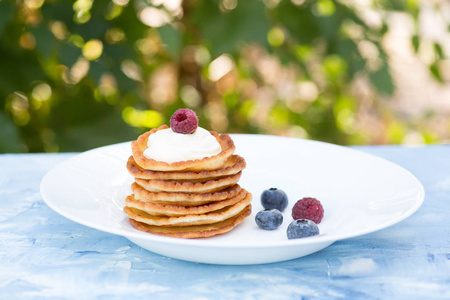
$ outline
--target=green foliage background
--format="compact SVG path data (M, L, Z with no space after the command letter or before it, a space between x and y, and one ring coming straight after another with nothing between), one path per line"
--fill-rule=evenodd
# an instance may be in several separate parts
M378 97L392 95L395 90L382 40L389 28L384 18L380 26L372 26L359 15L358 9L347 1L320 0L316 1L206 0L187 0L177 10L161 1L106 0L88 1L0 0L0 152L36 152L81 151L108 144L135 139L141 132L168 122L171 115L177 108L190 107L199 115L203 127L219 131L292 135L341 144L359 144L376 143L367 130L353 126L361 104L350 88L356 77L365 78L375 93L373 108L376 113ZM380 1L373 1L373 9L384 12L403 11L417 19L418 5L416 1ZM292 85L312 88L312 99L303 99L301 93L283 93L282 81L272 82L267 79L274 64L280 70L277 76L287 76ZM384 142L399 143L403 133L393 115L388 112L378 111L380 117L393 124ZM220 78L212 78L211 63L219 57L232 62L232 70ZM441 47L435 44L436 60L429 68L438 81L439 69L435 67L443 56ZM377 54L375 58L361 53L360 41L368 42ZM415 34L411 41L416 49L422 40ZM156 11L165 21L154 25ZM260 64L263 59L273 64ZM431 137L425 141L434 142Z

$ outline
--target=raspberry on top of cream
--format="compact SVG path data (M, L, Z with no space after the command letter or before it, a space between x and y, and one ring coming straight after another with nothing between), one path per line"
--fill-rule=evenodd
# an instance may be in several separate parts
M216 155L222 151L219 143L211 133L202 127L197 127L193 133L189 134L176 133L171 128L160 130L152 134L148 137L147 148L143 153L146 158L169 163L199 159Z
M199 120L196 114L193 110L187 109L178 109L172 116L170 119L170 126L173 131L177 133L190 134L194 133L198 126Z

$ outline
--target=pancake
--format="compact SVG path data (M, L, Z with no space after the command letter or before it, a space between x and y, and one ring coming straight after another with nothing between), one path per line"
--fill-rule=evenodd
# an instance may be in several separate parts
M241 223L245 218L251 214L251 204L247 205L240 213L232 217L221 222L210 224L202 225L184 226L164 227L158 226L154 226L143 223L130 219L130 223L137 229L146 232L158 235L181 238L203 238L210 237L216 235L225 233L231 230Z
M237 173L237 174L225 177L218 178L204 182L189 181L159 180L148 180L137 178L135 180L136 183L148 191L153 192L172 192L195 193L210 193L219 191L229 186L235 185L239 180L241 176L241 172Z
M132 155L139 166L143 169L157 171L166 171L166 172L183 170L188 171L193 171L216 170L221 168L227 160L229 156L231 156L235 150L234 142L228 134L222 134L220 135L213 131L209 131L216 139L220 145L222 150L219 154L213 156L200 159L183 161L168 163L146 158L143 153L147 148L148 136L160 130L169 128L166 124L159 127L146 132L139 136L138 139L131 143Z
M187 226L209 224L220 222L230 218L238 214L251 202L252 197L251 193L247 193L244 199L230 206L219 209L219 210L201 214L193 214L178 216L172 216L152 215L138 209L125 206L123 211L132 219L145 224L159 226Z
M238 184L228 187L223 190L217 192L211 193L196 194L192 193L170 192L150 192L146 190L134 182L131 186L135 199L144 202L150 202L158 204L166 205L189 206L195 206L216 201L220 201L234 197L240 192L241 188Z
M128 159L126 166L128 171L134 178L131 188L133 193L126 197L123 211L129 218L130 223L138 230L158 235L182 238L204 238L227 232L235 227L251 214L251 205L252 195L237 184L246 165L245 159L238 155L233 155L235 148L234 142L229 135L209 131L219 144L221 152L216 155L202 158L169 163L146 158L143 153L148 149L147 145L150 136L161 130L169 129L166 124L144 133L131 143L131 155ZM175 150L188 151L183 145L178 147L178 142L186 138L188 143L200 143L187 145L192 146L206 147L193 137L174 135L175 140L169 139L157 142L162 146L166 142L170 143L162 151ZM214 142L206 131L203 137ZM172 131L160 132L172 136ZM184 155L180 154L180 161ZM156 150L155 147L148 150ZM204 157L208 151L204 151Z
M143 202L135 199L133 195L128 196L125 201L126 206L140 210L152 215L178 216L183 215L202 214L210 212L219 210L225 207L231 206L244 199L247 195L247 191L241 188L241 191L234 197L220 201L212 202L205 204L197 206L187 206L165 205L149 202Z
M207 181L214 178L228 176L236 174L243 170L246 166L245 159L237 155L231 155L219 169L215 170L189 171L173 171L169 172L146 170L140 167L131 155L129 158L127 164L127 168L129 172L133 177L142 179L153 180L157 179L162 180L196 180Z

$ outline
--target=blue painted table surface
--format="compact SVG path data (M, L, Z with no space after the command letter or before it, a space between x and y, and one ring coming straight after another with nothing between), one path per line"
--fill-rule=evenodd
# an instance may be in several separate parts
M305 257L279 263L244 266L226 266L192 263L164 257L142 249L125 238L102 232L78 224L59 215L46 205L40 195L39 186L42 178L51 168L76 154L1 154L0 160L0 299L133 299L371 299L450 299L450 146L441 145L415 147L393 146L366 146L353 148L385 158L409 170L423 183L426 192L425 201L421 208L409 218L389 228L370 234L337 242L321 251Z

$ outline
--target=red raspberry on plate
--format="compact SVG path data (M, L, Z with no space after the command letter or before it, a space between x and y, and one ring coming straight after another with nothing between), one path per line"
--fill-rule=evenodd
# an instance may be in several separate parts
M313 198L307 197L299 200L294 204L292 211L292 216L294 220L303 219L307 219L312 221L319 225L322 219L324 214L324 210L319 200Z
M194 133L198 126L199 121L197 116L195 112L191 110L186 108L187 109L178 109L171 117L170 122L170 126L173 131L177 133L186 134L190 134Z

